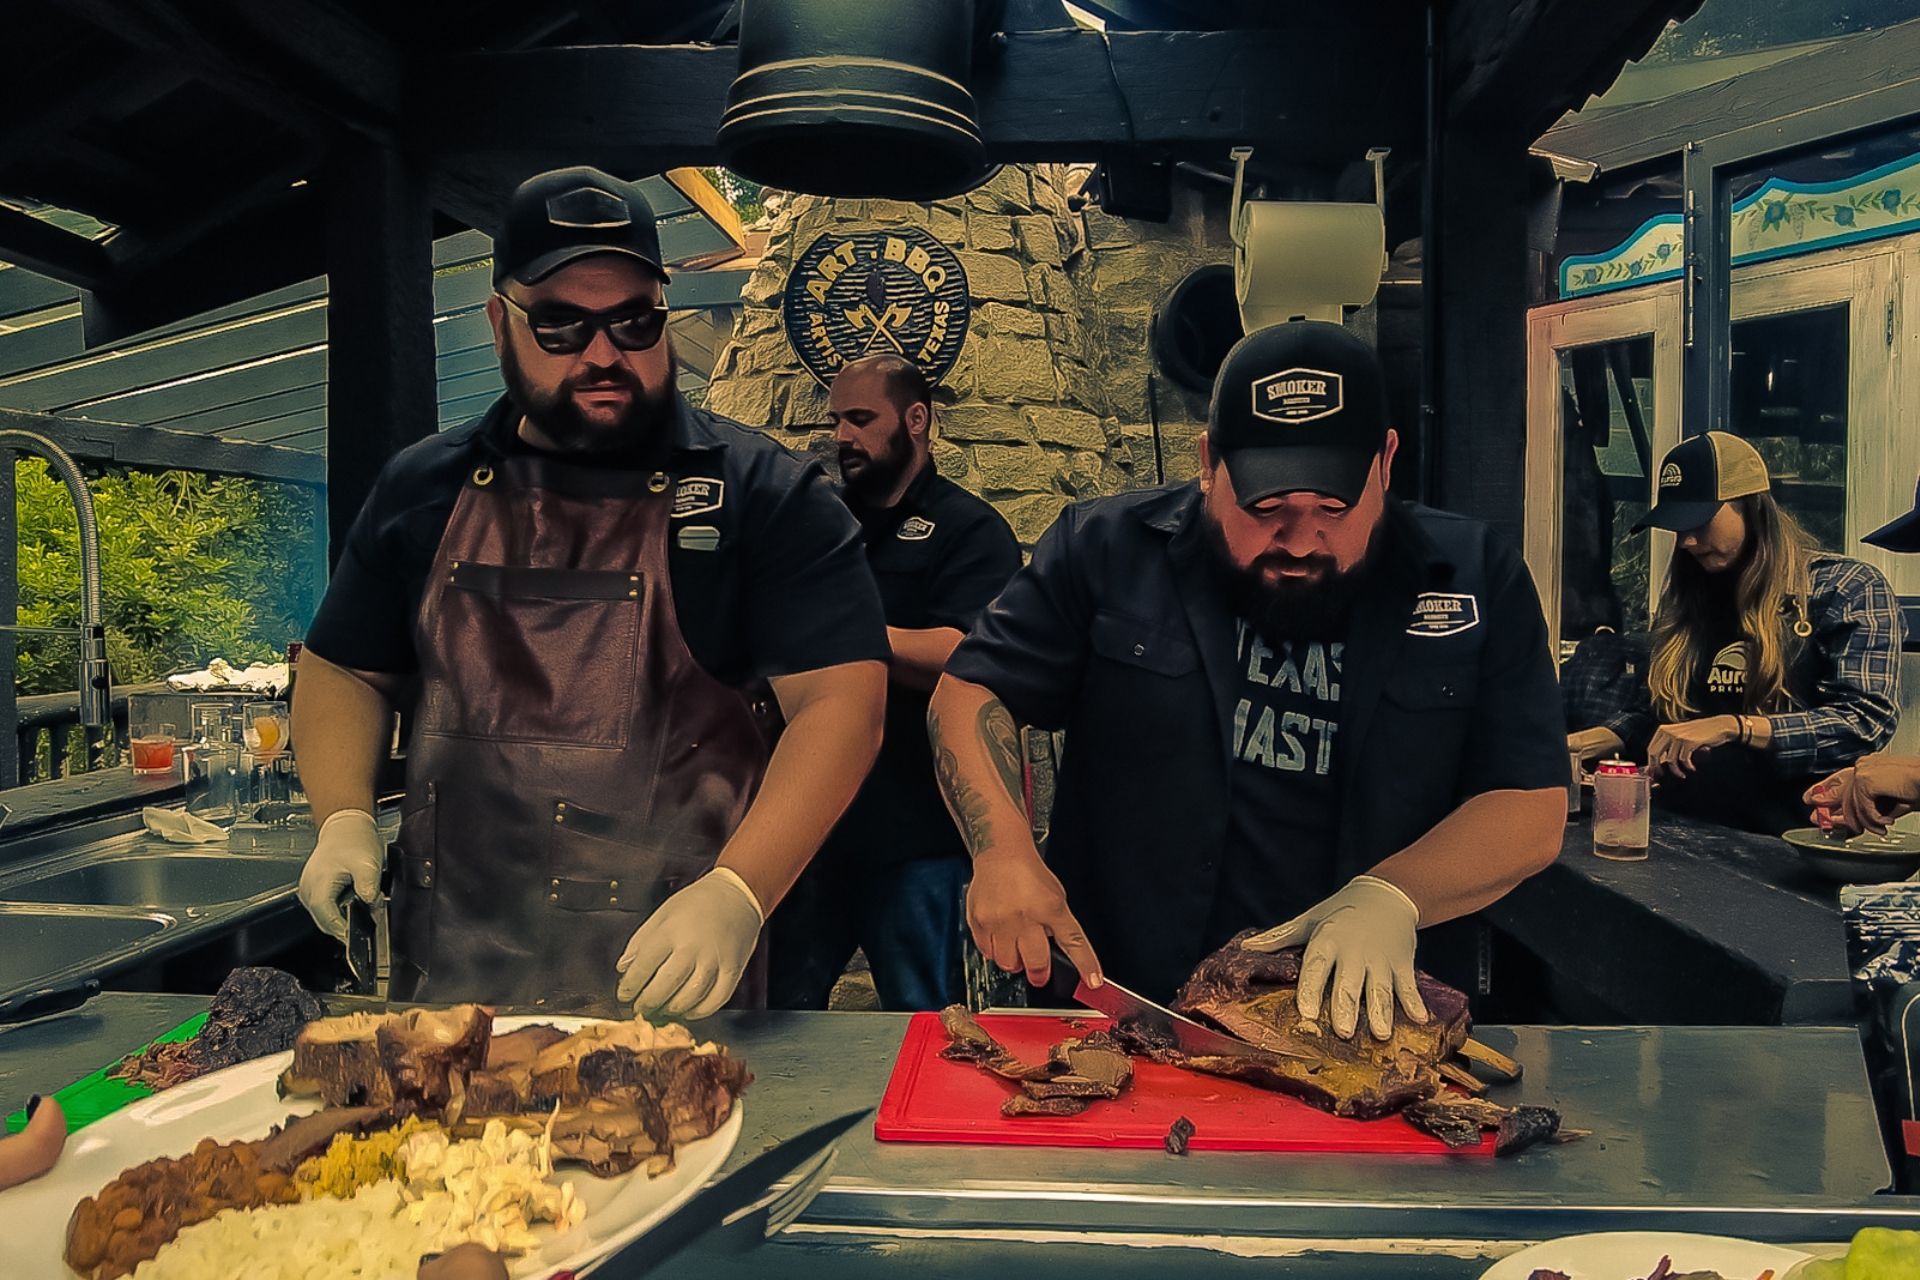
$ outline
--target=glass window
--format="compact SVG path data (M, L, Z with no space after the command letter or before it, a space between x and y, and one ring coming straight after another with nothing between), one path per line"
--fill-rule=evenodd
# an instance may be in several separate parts
M1738 321L1733 323L1729 430L1749 440L1767 461L1776 498L1826 550L1844 551L1849 369L1849 321L1847 304Z
M1563 446L1560 633L1564 651L1600 629L1634 634L1648 630L1649 534L1629 530L1647 512L1653 428L1652 337L1645 335L1559 351Z

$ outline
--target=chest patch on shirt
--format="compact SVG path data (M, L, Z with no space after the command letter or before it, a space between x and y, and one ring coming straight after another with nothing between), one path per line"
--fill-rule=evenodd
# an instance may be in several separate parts
M1743 697L1746 688L1748 659L1747 644L1743 641L1736 641L1725 646L1714 655L1706 674L1706 688L1709 696Z
M1405 633L1412 636L1439 637L1455 635L1476 627L1480 621L1477 596L1464 593L1424 592L1417 596L1413 604L1411 622Z
M686 477L678 481L675 489L671 517L677 519L686 518L719 510L724 502L724 483L722 479L706 477Z
M896 536L901 541L922 541L930 537L936 528L935 522L919 515L908 517L899 527Z

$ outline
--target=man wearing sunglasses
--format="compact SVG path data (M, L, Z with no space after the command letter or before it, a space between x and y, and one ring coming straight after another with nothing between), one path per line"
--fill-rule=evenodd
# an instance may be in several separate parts
M507 395L475 421L410 446L388 464L357 520L308 638L295 716L304 779L321 833L301 879L300 899L324 931L345 938L344 903L388 891L394 999L522 1004L605 1013L627 1004L652 1015L701 1018L728 1002L764 1002L761 927L852 797L878 749L889 651L878 596L864 562L858 528L820 471L757 432L694 408L677 392L659 238L642 188L590 168L536 175L514 193L495 247L495 293L487 308ZM389 858L372 820L375 774L394 707L413 709L400 836ZM786 724L773 747L774 703Z

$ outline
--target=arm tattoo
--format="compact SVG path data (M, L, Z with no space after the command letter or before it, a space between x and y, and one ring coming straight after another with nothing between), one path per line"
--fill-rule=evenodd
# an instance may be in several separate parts
M937 713L929 712L929 731L935 750L937 779L946 807L962 834L970 856L976 856L990 843L991 833L987 818L989 807L988 800L962 776L954 753L944 742L941 722Z
M1020 733L1010 713L998 699L991 699L980 708L978 726L1004 787L1018 808L1025 809L1025 792Z

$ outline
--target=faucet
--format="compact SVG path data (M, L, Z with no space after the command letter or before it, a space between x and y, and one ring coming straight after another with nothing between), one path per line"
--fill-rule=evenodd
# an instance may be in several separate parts
M9 428L0 430L0 448L11 447L36 454L45 459L67 488L76 510L81 550L82 585L79 627L26 627L0 624L0 630L77 635L79 642L78 676L79 724L94 729L111 721L111 688L102 615L98 532L90 492L75 460L52 439L31 431Z

